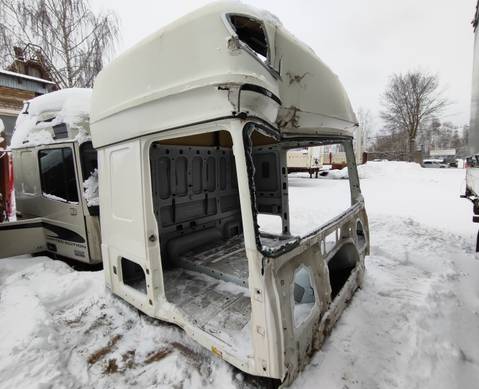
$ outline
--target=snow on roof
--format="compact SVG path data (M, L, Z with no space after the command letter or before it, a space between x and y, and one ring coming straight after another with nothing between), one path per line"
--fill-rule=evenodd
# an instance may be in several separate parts
M28 114L33 115L39 115L46 112L59 112L67 108L70 113L76 112L76 111L89 113L90 109L90 99L92 91L91 89L81 88L67 88L40 96L37 97L28 101L29 105L28 110Z
M50 84L54 85L55 83L52 81L32 76L14 72L5 70L0 70L0 74L3 74L17 77L39 82L44 83Z
M23 110L17 118L15 129L12 138L10 147L15 148L38 145L39 144L47 144L55 142L55 134L53 130L54 126L64 123L68 125L68 139L83 142L89 135L89 129L82 125L83 122L89 121L90 107L90 102L92 90L83 88L70 88L57 91L37 97L31 100L27 101Z

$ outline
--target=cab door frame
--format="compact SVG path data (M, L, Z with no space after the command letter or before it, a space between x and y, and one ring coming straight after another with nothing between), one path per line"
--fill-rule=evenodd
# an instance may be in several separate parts
M40 193L38 197L38 201L39 213L43 221L47 251L61 256L88 263L90 262L86 227L84 217L81 183L79 178L80 174L77 157L78 149L75 142L61 142L42 146L36 148L39 179L40 179ZM47 154L50 150L70 150L76 192L76 199L64 199L56 198L45 192L44 174L42 170L41 152ZM62 151L63 163L65 163L65 157Z

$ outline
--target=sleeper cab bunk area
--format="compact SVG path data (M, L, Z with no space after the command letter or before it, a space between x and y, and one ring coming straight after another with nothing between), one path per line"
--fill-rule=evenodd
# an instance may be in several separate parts
M188 15L155 34L116 59L102 70L96 80L92 98L91 127L93 145L98 153L101 207L102 252L106 283L112 292L150 316L178 325L197 342L244 372L290 383L307 364L312 353L318 349L361 282L364 271L364 258L369 252L368 223L360 190L352 143L352 131L357 122L345 92L336 75L319 60L313 52L285 31L275 18L239 3L220 2L205 7ZM291 230L290 208L299 205L290 201L287 150L315 148L332 144L339 145L346 154L349 174L341 193L346 195L348 206L304 235ZM279 231L269 231L261 225L264 214L279 220Z
M96 182L97 154L89 137L89 113L78 109L79 106L87 105L92 91L85 89L65 89L34 98L26 103L17 120L11 147L16 206L16 220L0 223L0 258L24 254L45 254L51 257L71 260L71 264L75 266L82 264L91 265L101 264L99 208L98 198L85 198L85 183L90 182L94 185L89 190L95 190Z
M144 263L125 255L114 261L110 282L114 291L152 315L177 324L189 331L198 340L219 355L243 370L253 374L262 375L263 366L251 368L252 358L270 347L278 347L277 352L293 347L303 363L307 361L306 355L316 348L331 328L362 278L364 255L368 252L367 219L359 198L357 175L350 174L351 208L305 236L290 233L287 161L287 151L301 147L314 147L331 143L344 145L351 171L355 169L351 139L343 137L312 137L280 140L278 132L258 124L239 122L231 125L238 129L236 140L240 146L234 148L231 133L225 129L169 138L167 130L160 141L150 136L144 140L144 151L148 150L148 162L144 168L149 169L150 191L145 196L151 203L158 234L152 233L148 236L148 245L158 244L159 252ZM270 332L268 341L272 345L263 345L253 338L261 318L282 329ZM280 232L276 234L260 230L259 215L273 215L281 219ZM155 278L149 278L153 267L162 275L155 288ZM283 343L278 346L275 341L282 331L288 336ZM153 294L163 288L164 296ZM271 304L266 310L265 299ZM253 308L257 315L253 321ZM294 339L302 339L297 345Z
M235 159L233 154L231 137L227 131L216 131L153 142L150 148L150 163L154 212L158 226L165 297L203 330L217 337L237 351L245 352L250 346L251 296L248 281L248 259L246 253ZM290 234L287 165L286 151L300 147L315 147L337 141L333 138L318 137L314 140L277 142L278 132L259 130L252 124L245 126L246 140L245 160L247 165L241 167L252 174L253 179L249 181L249 194L254 200L252 211L255 218L255 239L258 251L266 257L278 257L300 244L302 237ZM328 304L337 296L355 268L360 266L360 256L354 245L357 239L360 248L365 249L366 241L361 220L348 220L334 224L334 242L321 241L320 255L316 254L312 264L304 264L291 273L289 266L282 276L291 281L294 302L293 319L297 324L308 315L315 302L314 290L325 295L324 303ZM281 233L275 235L261 229L257 218L258 214L278 216L281 220ZM317 261L327 263L329 280L318 280L322 285L314 286L313 273L325 275L325 269L315 265ZM132 285L146 293L146 283L140 267L136 267L139 277ZM353 149L346 140L346 148ZM343 245L335 245L342 239Z

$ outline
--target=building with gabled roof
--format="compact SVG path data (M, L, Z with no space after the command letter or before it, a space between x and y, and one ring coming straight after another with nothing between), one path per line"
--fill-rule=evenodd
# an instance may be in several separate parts
M18 73L4 70L0 70L0 118L3 122L5 127L5 136L6 142L8 145L12 134L16 119L23 106L23 102L57 89L56 84L52 81Z

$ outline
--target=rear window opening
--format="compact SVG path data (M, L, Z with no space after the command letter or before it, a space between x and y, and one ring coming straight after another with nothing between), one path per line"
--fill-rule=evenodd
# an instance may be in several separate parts
M198 323L199 327L226 342L244 349L245 339L250 337L249 323L251 316L251 307L248 285L248 264L245 248L235 161L230 133L223 131L217 131L161 141L153 143L150 149L150 158L153 204L159 232L159 239L163 270L165 294L168 301L178 307L193 322Z
M265 31L262 22L256 19L250 17L239 15L229 15L229 19L230 23L237 35L239 40L248 46L257 56L263 63L266 63L268 56L268 43Z
M98 177L98 158L96 149L94 149L91 140L80 144L80 156L82 175L82 193L87 202L88 210L91 216L100 216L99 198Z

